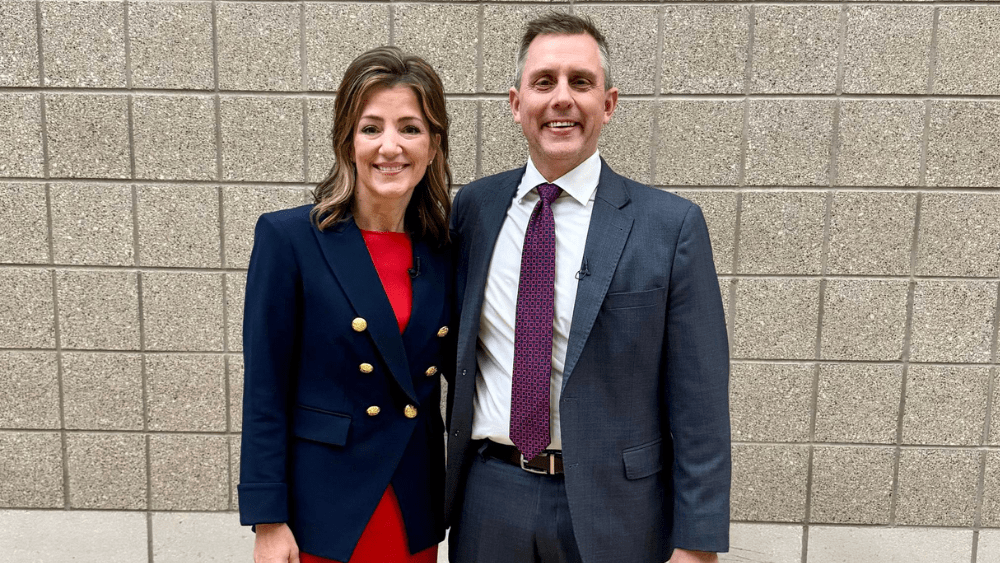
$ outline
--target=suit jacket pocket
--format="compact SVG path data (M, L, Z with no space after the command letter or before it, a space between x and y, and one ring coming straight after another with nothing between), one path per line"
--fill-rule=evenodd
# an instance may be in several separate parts
M624 292L608 293L605 297L604 304L604 308L609 309L620 309L646 307L656 305L665 300L665 288L653 288L655 289L631 292Z
M662 470L662 438L642 445L625 449L622 454L625 468L626 478L632 480L640 479L654 474Z
M351 423L350 415L316 409L302 405L297 405L294 414L293 430L296 437L307 440L339 446L345 446Z

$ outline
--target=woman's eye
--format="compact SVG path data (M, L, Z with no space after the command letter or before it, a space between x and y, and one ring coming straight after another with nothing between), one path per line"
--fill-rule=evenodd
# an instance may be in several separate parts
M416 135L421 133L421 131L418 127L411 125L404 127L403 131L404 133L409 134Z
M375 126L371 125L366 125L361 128L361 133L366 134L374 134L378 132L377 128Z

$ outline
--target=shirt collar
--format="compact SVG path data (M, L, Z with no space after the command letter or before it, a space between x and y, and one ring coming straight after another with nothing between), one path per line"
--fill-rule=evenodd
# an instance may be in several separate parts
M601 164L599 151L596 152L576 167L551 183L558 186L582 205L586 205L594 197L599 181L601 169ZM520 203L527 194L538 185L547 182L537 169L529 156L525 172L515 196L515 200Z

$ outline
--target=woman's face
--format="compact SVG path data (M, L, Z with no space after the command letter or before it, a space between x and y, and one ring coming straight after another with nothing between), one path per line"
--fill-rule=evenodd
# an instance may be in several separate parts
M377 205L398 201L406 207L415 187L422 178L435 153L428 125L416 96L411 87L399 85L391 88L381 88L372 93L363 109L354 133L354 151L353 158L357 172L355 191L356 197L363 202Z

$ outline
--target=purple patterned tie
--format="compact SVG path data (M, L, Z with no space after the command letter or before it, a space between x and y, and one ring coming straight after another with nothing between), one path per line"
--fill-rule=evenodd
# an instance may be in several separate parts
M555 185L542 183L537 188L540 198L532 213L526 230L522 254L516 313L514 364L511 395L510 438L528 461L546 448L550 442L549 418L553 325L554 278L555 247L554 222L551 204L559 195L561 189Z

